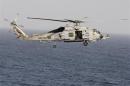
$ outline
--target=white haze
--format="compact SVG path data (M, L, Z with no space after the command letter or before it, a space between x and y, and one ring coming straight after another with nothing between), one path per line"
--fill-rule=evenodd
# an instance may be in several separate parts
M10 21L15 18L17 13L19 13L20 14L18 18L18 23L24 25L24 29L28 29L28 30L32 29L41 30L51 30L63 25L65 25L65 23L53 22L49 21L31 20L26 19L26 17L41 17L45 18L64 19L81 19L84 17L88 17L88 18L84 20L88 21L83 25L90 26L96 28L101 31L106 33L125 34L130 34L130 24L129 26L130 20L130 1L128 0L0 0L0 27L2 27L9 28L9 24L2 19L6 18L10 20Z

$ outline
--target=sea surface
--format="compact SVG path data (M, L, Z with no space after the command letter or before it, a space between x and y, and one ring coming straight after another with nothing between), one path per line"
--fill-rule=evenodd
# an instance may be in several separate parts
M93 43L89 44L86 48L82 43L67 43L61 42L55 43L57 44L57 48L52 47L53 43L45 43L34 41L24 41L16 39L15 35L12 33L10 33L6 30L0 30L0 86L130 86L130 36L124 35L111 35L111 38L106 40L99 41L95 43Z

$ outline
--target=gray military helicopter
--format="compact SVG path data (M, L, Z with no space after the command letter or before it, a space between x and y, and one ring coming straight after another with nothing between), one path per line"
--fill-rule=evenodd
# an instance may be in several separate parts
M87 46L89 43L104 39L110 38L110 36L108 35L104 35L99 31L95 29L93 29L89 27L84 27L79 24L84 23L84 21L78 20L71 20L67 19L61 20L54 19L42 18L37 18L27 17L27 19L43 20L53 21L62 22L68 22L72 24L66 24L65 26L61 27L58 28L53 30L46 33L40 34L33 34L30 36L25 33L19 25L18 26L15 20L10 23L11 26L13 30L17 36L17 38L21 39L22 40L30 40L45 41L49 42L51 41L55 41L56 43L56 41L60 42L58 41L69 42L82 42L84 46Z

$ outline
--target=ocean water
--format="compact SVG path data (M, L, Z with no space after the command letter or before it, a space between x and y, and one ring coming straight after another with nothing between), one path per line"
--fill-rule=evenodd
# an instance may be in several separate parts
M8 31L4 30L0 30L0 86L130 86L130 36L120 35L112 35L111 39L99 41L95 43L89 44L89 46L85 47L80 43L57 43L57 48L52 48L52 43L45 43L29 41L22 41L15 38L14 34L8 32Z

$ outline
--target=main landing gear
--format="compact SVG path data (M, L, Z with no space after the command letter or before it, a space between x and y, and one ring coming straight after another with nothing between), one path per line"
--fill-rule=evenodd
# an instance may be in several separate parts
M54 42L52 47L55 48L57 48L57 44L58 43Z
M55 45L57 44L53 45L53 49L54 48L58 47Z
M84 46L87 46L88 44L88 40L84 40L83 43Z

